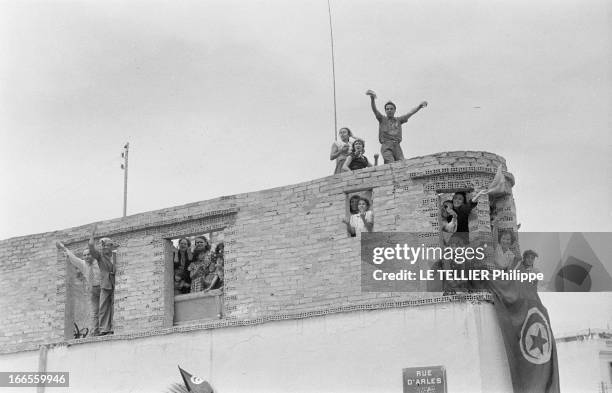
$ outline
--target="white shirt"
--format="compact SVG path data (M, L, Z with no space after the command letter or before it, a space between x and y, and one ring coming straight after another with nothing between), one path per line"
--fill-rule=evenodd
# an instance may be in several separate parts
M98 264L98 262L94 259L91 264L89 264L83 260L77 257L69 250L67 250L66 255L71 264L81 271L85 277L88 285L91 286L100 286L100 270Z
M350 225L354 230L357 237L362 232L367 231L364 223L359 213L353 214L350 218ZM371 210L367 210L365 214L365 221L369 224L373 224L373 214Z
M495 261L498 267L506 269L513 265L515 257L515 255L509 248L505 253L499 244L496 248Z

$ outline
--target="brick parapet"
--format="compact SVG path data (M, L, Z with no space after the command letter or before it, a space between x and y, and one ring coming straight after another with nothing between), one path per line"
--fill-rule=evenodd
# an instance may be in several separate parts
M371 188L376 231L436 232L435 221L432 216L437 190L449 188L477 188L489 183L498 166L507 170L504 158L486 152L445 152L332 176L288 186L230 196L103 221L98 224L100 235L114 237L122 245L118 262L115 314L115 328L118 335L168 328L168 295L164 277L169 273L164 265L166 239L223 228L226 242L226 279L224 297L224 321L243 321L313 312L360 304L375 304L382 300L403 301L431 298L436 294L416 294L360 293L360 247L357 239L348 237L341 220L346 215L347 193ZM75 250L83 247L89 235L90 224L64 230L0 240L0 288L0 311L5 318L0 324L0 347L25 348L50 342L63 341L70 332L72 319L82 305L83 287L54 247L55 240L64 240ZM482 206L473 228L479 231L491 230L486 224L488 206ZM511 195L503 202L510 226L516 224L513 199Z

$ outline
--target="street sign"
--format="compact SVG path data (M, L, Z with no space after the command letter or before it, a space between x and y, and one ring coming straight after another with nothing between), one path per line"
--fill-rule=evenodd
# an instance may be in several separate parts
M447 393L446 375L445 366L427 366L425 367L416 367L403 369L403 393Z

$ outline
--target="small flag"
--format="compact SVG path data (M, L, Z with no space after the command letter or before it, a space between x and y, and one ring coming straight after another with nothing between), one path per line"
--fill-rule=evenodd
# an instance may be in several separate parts
M200 378L201 377L194 376L184 370L179 366L178 367L186 387L189 392L196 393L214 393L213 389L208 382Z
M511 281L489 281L488 283L494 297L495 307L506 349L514 393L560 393L556 347L548 314L537 293L537 285L529 282Z

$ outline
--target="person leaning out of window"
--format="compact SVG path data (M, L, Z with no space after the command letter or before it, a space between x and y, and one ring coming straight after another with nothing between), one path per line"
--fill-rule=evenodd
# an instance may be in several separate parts
M370 209L370 201L366 198L360 197L358 204L358 212L350 216L350 220L343 219L342 221L346 226L349 233L353 236L359 236L363 232L372 232L373 228L373 213Z

